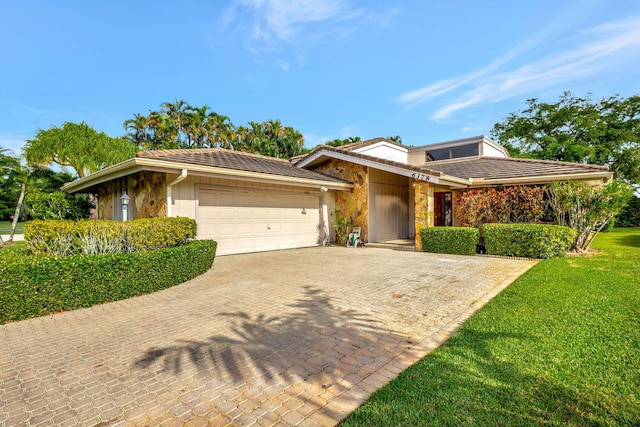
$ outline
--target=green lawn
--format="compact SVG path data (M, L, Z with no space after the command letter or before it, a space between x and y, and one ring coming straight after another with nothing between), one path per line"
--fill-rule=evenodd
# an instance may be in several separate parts
M0 221L0 234L10 234L11 230L11 221ZM21 235L24 231L23 230L24 223L22 222L18 222L16 228L16 233Z
M542 261L515 282L466 323L446 344L403 373L395 380L373 394L370 399L344 422L344 426L640 426L640 229L617 229L612 232L599 234L592 247L605 252L591 257L549 259Z

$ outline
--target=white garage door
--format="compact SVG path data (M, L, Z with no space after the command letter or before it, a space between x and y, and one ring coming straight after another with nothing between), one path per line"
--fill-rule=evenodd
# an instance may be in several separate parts
M320 243L318 228L320 218L319 197L245 191L232 191L213 189L200 189L199 194L198 223L198 233L200 239L212 239L218 242L217 254L222 255L316 246Z

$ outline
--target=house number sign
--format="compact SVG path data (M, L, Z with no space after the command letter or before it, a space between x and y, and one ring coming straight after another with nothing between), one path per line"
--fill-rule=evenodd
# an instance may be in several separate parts
M424 174L418 173L412 173L411 176L412 178L417 179L421 181L436 183L440 180L436 177Z

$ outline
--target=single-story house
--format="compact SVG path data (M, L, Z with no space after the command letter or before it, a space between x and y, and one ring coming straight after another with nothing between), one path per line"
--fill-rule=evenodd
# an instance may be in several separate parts
M382 242L400 239L416 239L416 248L420 247L418 232L423 227L457 225L453 212L457 192L472 188L498 186L546 184L555 181L582 180L594 185L609 181L613 176L606 166L511 158L505 149L485 136L464 139L416 147L408 147L383 138L378 138L339 147L321 146L305 155L285 160L225 149L190 149L141 152L135 157L64 185L63 190L72 193L91 193L97 198L97 219L122 220L121 196L126 192L130 199L128 219L161 216L180 216L196 219L199 238L218 240L218 254L222 255L322 245L334 241L332 217L336 209L351 218L362 231L361 237L366 242Z

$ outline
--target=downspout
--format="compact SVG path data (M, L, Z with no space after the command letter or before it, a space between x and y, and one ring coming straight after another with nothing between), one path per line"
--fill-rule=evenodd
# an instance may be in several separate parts
M186 178L188 173L187 169L182 169L181 174L173 180L167 184L166 189L166 204L167 202L166 211L166 216L171 218L172 214L172 187L176 184L182 181Z

